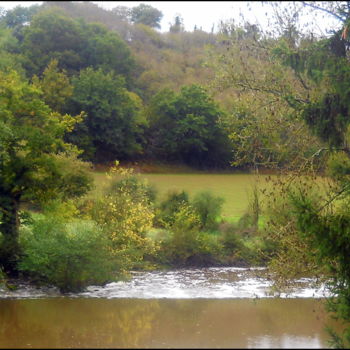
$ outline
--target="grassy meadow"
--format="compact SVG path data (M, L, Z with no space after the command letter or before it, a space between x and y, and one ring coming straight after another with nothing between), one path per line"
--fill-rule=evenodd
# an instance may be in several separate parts
M138 175L142 178L146 179L149 183L154 185L158 191L158 195L161 199L165 196L167 192L176 190L179 191L184 190L192 196L201 191L209 191L214 195L222 197L225 201L223 205L222 213L225 218L231 221L237 221L247 210L252 192L255 185L262 189L266 184L265 180L267 176L263 175L258 176L253 174L226 174L188 173L172 174L147 173ZM96 187L95 191L100 191L107 182L106 172L94 172L95 183Z

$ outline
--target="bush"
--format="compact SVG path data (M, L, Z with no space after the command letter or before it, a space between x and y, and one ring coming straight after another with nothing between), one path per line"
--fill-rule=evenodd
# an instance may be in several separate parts
M240 237L239 230L234 224L226 224L221 233L219 240L222 246L222 262L229 265L232 264L238 264L242 263L240 253L244 248L243 239Z
M111 182L105 193L102 196L91 199L82 204L82 211L85 216L97 222L103 229L106 236L110 240L112 249L114 255L122 265L123 270L142 267L145 255L154 255L156 247L153 241L147 237L147 233L152 227L154 215L153 207L151 202L152 194L151 188L146 184L133 175L131 170L116 167L111 169L111 175L116 172L123 179L110 177Z
M192 201L190 201L188 193L184 191L179 192L177 191L173 191L168 193L166 198L159 205L155 220L157 226L166 227L174 225L175 217L182 205L191 205L199 220L199 228L204 231L212 231L218 229L218 223L217 221L221 213L222 205L224 201L222 198L214 196L209 192L201 192L196 195Z
M176 208L177 211L171 218L173 222L168 225L168 234L161 244L161 251L164 257L164 259L168 264L180 266L185 266L187 260L195 251L197 244L199 228L199 221L198 217L193 210L188 204L183 204Z
M222 206L224 202L224 198L214 196L209 192L200 192L194 197L193 204L194 207L199 216L201 224L201 229L209 231L218 229L218 224L217 220L221 214Z
M148 204L154 203L157 195L157 191L154 185L150 184L145 181L141 181L137 176L131 175L120 180L112 181L109 187L109 192L117 193L121 193L126 190L130 194L133 196L133 200L144 200L146 197Z
M217 241L217 237L200 231L201 222L198 214L190 204L182 204L174 215L172 225L170 225L164 240L161 242L160 253L159 255L162 262L164 263L181 267L188 266L201 266L210 265L218 263L218 258L221 247Z
M41 218L34 220L33 224L29 226L22 226L20 233L20 241L23 251L23 255L19 263L19 270L28 275L36 281L51 284L56 286L63 292L80 291L86 286L92 284L102 284L114 279L115 275L114 272L117 268L111 252L110 241L106 238L101 229L97 224L91 221L83 220L76 220L66 223L61 218L51 215L42 215Z
M201 232L198 238L198 243L197 248L193 255L189 258L187 262L189 265L200 266L205 266L222 265L222 251L223 247L219 240L217 235L212 234L204 232Z
M172 191L167 194L166 198L162 201L157 209L155 220L155 225L158 226L167 228L168 227L174 225L175 221L175 217L178 212L182 206L189 204L189 198L188 194L184 191L179 192L177 191Z

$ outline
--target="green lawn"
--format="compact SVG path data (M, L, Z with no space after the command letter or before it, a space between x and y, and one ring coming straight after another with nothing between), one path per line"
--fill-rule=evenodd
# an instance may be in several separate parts
M198 192L207 190L218 196L222 197L225 201L223 207L223 216L232 220L236 220L245 213L249 204L249 199L255 183L260 188L265 185L265 176L258 176L251 174L212 174L205 173L201 174L140 174L140 178L146 178L149 183L154 184L158 191L158 195L162 198L168 191L177 190L185 190L192 196ZM94 174L97 190L103 187L106 182L106 177L105 173L99 173L95 172Z

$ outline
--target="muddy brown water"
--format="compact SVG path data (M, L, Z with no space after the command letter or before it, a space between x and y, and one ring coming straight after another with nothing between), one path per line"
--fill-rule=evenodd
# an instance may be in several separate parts
M268 293L268 280L259 269L212 268L163 272L136 273L131 281L112 283L103 287L90 286L84 293L61 296L56 292L40 291L28 288L22 288L12 294L0 293L0 348L324 348L329 346L328 341L329 337L325 329L326 324L337 327L324 310L324 299L319 291L309 288L308 280L290 294L275 297Z

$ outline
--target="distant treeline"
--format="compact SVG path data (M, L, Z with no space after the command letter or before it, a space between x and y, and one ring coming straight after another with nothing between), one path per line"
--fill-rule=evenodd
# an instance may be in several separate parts
M130 9L120 6L110 11L104 10L92 3L54 2L45 2L41 6L18 7L3 13L1 17L0 68L4 73L14 69L26 80L30 81L42 90L42 99L55 111L78 116L82 110L84 114L83 121L76 126L73 132L66 135L66 140L76 145L82 150L81 158L96 163L102 163L117 160L156 160L185 163L197 167L228 167L231 159L230 144L227 132L221 122L225 112L213 98L204 84L210 77L210 69L202 66L205 45L216 45L218 39L216 35L198 30L184 32L181 18L177 16L168 33L160 33L155 30L163 14L152 6L140 5Z
M185 31L181 16L175 15L168 32L158 32L162 13L152 6L143 4L129 8L120 5L109 11L89 2L44 2L43 4L3 11L0 17L0 70L4 73L14 70L20 74L23 80L35 85L42 91L42 99L53 111L74 116L84 112L84 118L65 137L66 141L75 145L82 151L80 158L95 163L109 163L115 160L153 162L182 163L199 168L217 168L234 167L243 169L259 167L296 167L321 147L320 143L296 114L293 94L300 94L304 88L281 63L278 52L285 52L283 45L303 40L302 45L313 45L313 41L291 32L276 38L266 37L257 26L247 23L239 26L233 22L221 22L216 31L206 32L194 27L193 31Z

